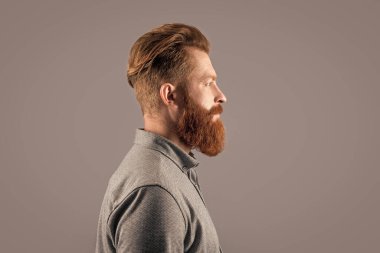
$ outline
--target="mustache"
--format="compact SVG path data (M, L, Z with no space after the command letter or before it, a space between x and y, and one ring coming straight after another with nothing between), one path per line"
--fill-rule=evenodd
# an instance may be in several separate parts
M220 114L223 112L223 108L220 104L214 107L209 110L209 115Z

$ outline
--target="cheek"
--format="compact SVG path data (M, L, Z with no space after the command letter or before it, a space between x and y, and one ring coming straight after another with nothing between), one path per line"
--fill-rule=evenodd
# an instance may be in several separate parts
M202 105L205 109L210 110L214 105L214 100L212 96L204 96L202 101Z
M214 98L212 94L209 90L202 90L204 91L194 92L191 95L192 100L198 105L202 106L205 109L210 110L214 105Z
M203 101L202 103L202 107L205 109L210 110L211 109L213 105L212 101Z
M204 108L208 110L209 110L213 107L214 103L214 100L212 95L206 92L202 94L201 94L196 98L198 103L199 104Z
M202 97L200 96L192 100L197 104L197 105L202 107L203 108L208 110L212 108L212 104L209 99L205 98L207 97Z

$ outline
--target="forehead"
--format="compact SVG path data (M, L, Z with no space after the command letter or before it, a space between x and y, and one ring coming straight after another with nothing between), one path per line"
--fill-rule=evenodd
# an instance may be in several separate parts
M197 80L201 81L201 80L209 78L216 79L216 73L213 67L210 59L208 54L205 52L201 50L194 48L190 48L186 50L188 50L191 66L192 64L192 70L188 78L191 80Z

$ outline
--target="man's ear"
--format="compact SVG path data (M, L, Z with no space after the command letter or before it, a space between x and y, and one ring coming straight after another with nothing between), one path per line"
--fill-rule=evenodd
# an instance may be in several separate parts
M177 99L177 95L175 91L175 87L173 84L169 83L165 83L161 85L160 90L160 95L161 99L165 105L169 106L172 105L177 105L178 103Z

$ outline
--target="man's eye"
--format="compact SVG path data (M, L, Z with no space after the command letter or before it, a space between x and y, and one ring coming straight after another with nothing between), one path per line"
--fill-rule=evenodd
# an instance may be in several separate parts
M206 86L210 86L214 84L215 82L216 81L212 81L208 82L204 85Z

